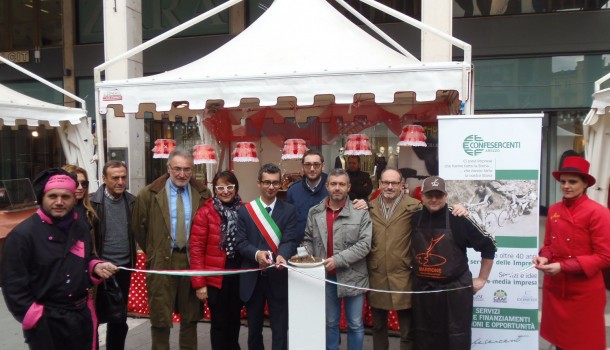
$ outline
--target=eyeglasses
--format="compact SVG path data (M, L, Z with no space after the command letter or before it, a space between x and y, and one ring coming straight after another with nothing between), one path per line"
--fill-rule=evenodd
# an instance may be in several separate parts
M274 187L278 187L282 184L281 183L280 181L273 181L266 180L262 181L258 181L261 183L266 187L270 187L272 184Z
M219 192L229 191L233 191L235 189L236 185L232 184L233 185L228 185L224 186L220 185L219 186L215 186L216 191Z
M173 167L169 169L176 175L182 173L186 175L188 175L192 173L192 168L187 168Z
M313 168L314 169L321 169L319 168L323 165L320 163L303 163L303 167L307 169Z
M79 186L80 186L84 189L88 188L89 184L89 181L85 180L86 181L77 181L77 189L78 187Z
M380 181L380 184L384 186L389 186L391 185L395 187L399 185L400 185L401 182L389 181L382 181L384 180Z

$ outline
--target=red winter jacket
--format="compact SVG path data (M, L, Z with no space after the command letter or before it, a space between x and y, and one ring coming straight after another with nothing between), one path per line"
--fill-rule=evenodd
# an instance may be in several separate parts
M220 216L213 206L213 198L210 198L200 207L195 215L190 235L190 268L193 270L220 270L225 269L226 251L220 249L221 239L220 227L222 222ZM222 285L222 276L192 276L191 281L194 289L198 289L209 285L220 289Z

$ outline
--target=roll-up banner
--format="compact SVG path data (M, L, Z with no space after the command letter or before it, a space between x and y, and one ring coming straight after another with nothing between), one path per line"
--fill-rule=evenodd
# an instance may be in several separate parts
M448 203L462 203L496 240L497 251L490 277L484 288L474 295L472 349L486 350L538 349L539 336L538 305L538 271L532 268L532 258L537 255L539 231L539 191L542 114L511 114L507 115L475 115L439 116L439 175L447 181ZM470 268L474 276L478 275L481 257L479 253L469 248L468 253Z

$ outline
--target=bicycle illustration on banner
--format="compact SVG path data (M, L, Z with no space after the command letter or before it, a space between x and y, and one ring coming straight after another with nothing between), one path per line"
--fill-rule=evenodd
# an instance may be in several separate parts
M534 211L538 210L537 182L528 180L490 180L488 181L452 181L450 185L450 203L462 203L470 213L473 218L490 233L494 234L512 226L515 230L520 226L519 222L525 218L529 218Z

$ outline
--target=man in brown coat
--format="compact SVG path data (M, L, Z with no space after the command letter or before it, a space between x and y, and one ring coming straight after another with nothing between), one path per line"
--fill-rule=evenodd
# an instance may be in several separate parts
M411 240L411 218L416 211L420 210L422 206L420 202L402 192L404 181L401 172L394 168L387 167L380 175L379 184L381 191L381 195L370 203L370 215L373 227L371 250L367 258L370 288L375 289L393 291L412 291L411 272L410 268L412 259L410 254ZM400 350L412 350L411 313L411 294L405 293L395 293L369 292L368 301L371 307L373 316L373 350L387 350L389 346L387 329L388 311L393 310L397 312L400 329ZM469 214L463 206L456 205L452 215L463 216Z
M147 256L145 268L153 270L189 270L189 263L187 254L191 222L197 210L211 194L210 190L203 184L192 178L193 160L191 153L177 150L169 155L167 166L168 174L161 176L143 189L138 195L132 212L131 227L137 242ZM176 305L181 317L179 343L181 349L197 349L197 323L203 316L203 307L190 283L190 277L181 277L153 274L147 274L147 286L153 350L169 349L169 338L172 325L172 313Z
M402 193L402 189L404 181L400 172L393 168L386 168L380 175L379 183L382 195L370 203L370 215L373 226L371 250L368 256L369 285L371 289L376 289L396 291L411 291L410 257L411 231L411 218L414 213L421 208L421 203L417 200ZM388 310L396 310L400 327L400 350L410 350L412 345L411 332L411 294L369 292L368 301L371 307L373 316L373 350L384 350L389 348L387 328Z

